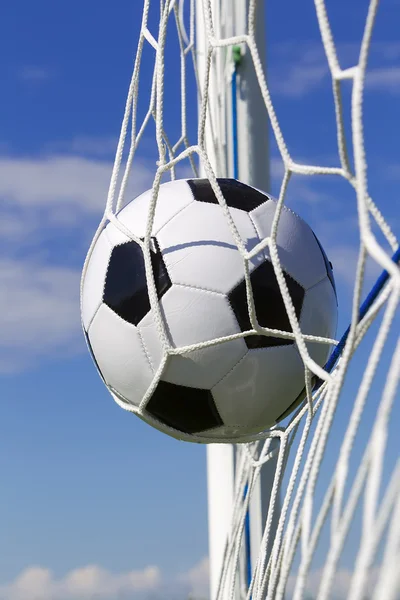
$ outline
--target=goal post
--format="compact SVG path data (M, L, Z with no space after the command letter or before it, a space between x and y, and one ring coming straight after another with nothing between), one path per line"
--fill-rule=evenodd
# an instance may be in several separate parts
M226 47L213 47L209 83L209 96L205 132L205 146L208 158L217 177L233 177L263 191L270 191L268 124L267 113L253 61L248 46L242 42ZM237 450L235 446L218 444L207 446L207 470L210 578L210 599L216 600L222 571L222 565L232 521L235 486L235 468L237 461ZM222 13L224 3L219 0L212 0L209 6L212 14L205 15L206 7L202 0L196 0L196 55L199 83L199 112L201 108L211 35L218 39L239 37L247 34L249 27L254 27L254 36L262 68L265 74L266 50L266 37L264 1L253 5L251 14L249 0L232 0ZM249 584L259 553L268 510L276 463L273 458L260 473L251 495L246 521L245 540L241 560L241 569L236 595L239 599L239 590ZM229 598L229 589L217 596L222 600ZM273 525L276 524L278 505L275 510ZM200 164L200 175L205 176L204 168Z
M213 47L208 96L209 96L206 127L206 145L207 155L218 177L235 177L264 191L270 189L268 126L268 117L259 82L248 46L240 42L233 45ZM207 54L210 49L209 40L211 33L206 30L211 25L216 39L225 39L248 34L250 0L232 0L221 19L221 9L225 3L220 0L212 0L210 4L211 12L211 24L205 21L205 5L203 0L196 0L196 55L200 97L204 94L204 82L206 71ZM257 2L253 7L254 16L251 21L254 28L254 34L260 60L260 64L265 74L266 50L266 39L264 2ZM232 105L232 86L235 73L235 114Z

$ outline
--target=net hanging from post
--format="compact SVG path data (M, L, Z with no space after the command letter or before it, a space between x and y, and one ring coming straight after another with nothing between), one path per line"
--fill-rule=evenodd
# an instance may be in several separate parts
M218 600L230 598L266 599L336 598L394 600L400 597L400 479L399 442L390 438L393 415L399 414L398 384L400 371L400 344L398 338L398 306L400 297L399 244L379 208L380 202L369 196L367 164L364 141L363 108L365 75L378 2L371 0L366 15L365 26L359 46L359 60L353 67L342 71L324 1L315 0L315 11L325 57L331 74L337 138L337 166L300 164L293 160L279 118L279 104L270 92L256 40L257 1L247 1L242 36L226 36L233 1L189 0L183 1L147 0L134 6L142 21L132 77L104 216L99 231L108 219L120 226L115 215L126 200L127 185L142 144L153 142L158 164L154 168L153 209L160 183L170 178L198 175L200 169L209 178L222 207L225 203L215 177L229 175L232 163L232 105L229 99L236 58L242 51L252 61L273 137L283 164L276 224L294 174L307 178L332 175L345 181L351 191L359 228L358 258L348 322L350 326L338 353L325 371L310 358L283 275L276 246L276 226L263 245L268 246L295 339L304 363L307 394L301 406L280 425L259 434L238 447L236 465L232 522L225 550L217 594ZM257 479L270 460L277 461L270 502L258 555L252 558L250 580L243 565L248 509ZM372 261L386 272L360 314L361 306L369 290L364 287L366 261ZM351 83L351 109L347 115L342 102L342 82ZM196 14L201 10L205 33L202 41L196 34ZM352 374L352 365L363 348L363 370ZM227 211L228 222L245 262L249 259L241 245ZM179 111L180 130L167 118L171 109ZM346 403L346 419L335 421L338 410ZM180 71L171 89L170 69ZM176 60L167 64L169 43ZM155 297L154 284L149 278L149 293ZM280 508L276 522L273 514L279 504ZM192 106L199 101L198 117ZM350 130L344 126L346 119L352 122ZM142 58L147 53L145 73ZM147 69L151 57L152 73Z

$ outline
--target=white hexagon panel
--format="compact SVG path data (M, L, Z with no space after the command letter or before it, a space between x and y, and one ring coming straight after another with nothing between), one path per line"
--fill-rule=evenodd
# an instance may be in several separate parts
M160 338L156 315L150 305L147 277L142 247L109 223L94 248L83 284L82 318L90 349L104 382L121 399L135 406L141 417L176 437L209 442L242 437L270 426L291 406L304 385L304 368L293 339L267 335L260 331L219 344L203 346L169 356L160 378L145 405L142 401L166 353ZM171 348L193 346L251 330L242 260L223 209L219 205L208 179L193 179L162 184L157 202L151 242L151 265L160 313ZM331 266L312 230L292 212L285 210L282 214L278 238L279 253L286 283L299 321L305 332L333 338L336 326L336 296ZM269 196L236 180L220 179L219 183L231 217L245 248L250 251L265 236L269 236L276 203ZM259 326L291 332L291 327L267 250L259 253L250 263L251 281L257 322ZM117 218L140 239L144 236L151 196L150 190L126 206ZM322 366L325 362L329 347L313 344L312 357Z
M138 406L151 383L153 378L153 372L147 356L137 327L124 320L105 304L103 303L97 312L89 328L88 335L91 348L104 381L129 403Z
M81 304L81 315L84 328L87 331L92 320L103 300L104 286L108 265L113 248L109 241L105 231L103 229L94 247L90 257L84 283Z
M283 346L274 346L249 350L246 355L211 391L219 413L226 429L226 434L230 436L239 435L242 431L247 433L260 431L259 424L263 423L266 428L272 426L283 412L282 408L287 409L286 399L295 400L304 387L304 367L296 346L292 344Z

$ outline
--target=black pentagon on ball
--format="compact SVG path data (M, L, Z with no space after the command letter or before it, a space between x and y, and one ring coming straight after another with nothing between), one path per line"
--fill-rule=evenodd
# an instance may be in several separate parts
M292 330L272 264L269 260L265 260L250 275L257 319L259 324L264 327L290 332ZM227 296L232 307L242 332L252 329L250 321L246 292L246 283L244 278ZM252 335L244 337L248 349L263 348L274 346L290 345L295 342L291 339L260 335ZM297 318L300 317L305 291L290 275L284 273L285 280L294 306Z
M168 382L160 381L157 386L146 407L146 412L157 419L164 424L185 433L192 434L198 433L221 426L223 423L215 404L212 394L210 390L194 388L174 384Z
M218 178L217 180L228 207L242 210L246 212L250 212L262 204L269 200L268 196L253 188L241 182L234 179L222 178ZM194 180L187 180L196 201L218 204L218 200L208 179L192 179Z
M107 271L103 296L103 302L124 320L136 326L150 310L150 306L143 253L140 245L134 241L130 241L114 247L112 251ZM171 282L159 248L156 239L152 238L151 260L158 298L162 297L171 286Z

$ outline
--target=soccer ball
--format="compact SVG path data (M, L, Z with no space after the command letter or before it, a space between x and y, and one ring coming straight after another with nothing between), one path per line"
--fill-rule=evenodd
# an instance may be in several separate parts
M156 314L150 305L142 247L109 221L99 236L90 256L83 281L82 302L82 321L89 348L103 380L117 402L160 430L180 439L209 442L244 439L251 434L262 431L279 421L295 403L304 388L304 366L294 339L265 335L261 332L190 350L182 354L166 354L160 337ZM158 301L168 341L173 348L181 348L251 330L242 257L236 245L227 220L207 178L171 181L160 186L153 223L151 243L151 261ZM287 286L303 333L331 338L335 335L337 320L337 299L331 265L314 233L304 221L285 206L279 220L277 239L278 252ZM246 250L250 251L270 233L277 202L267 195L234 179L218 179L218 183ZM257 320L260 326L288 332L292 331L267 247L249 261L249 266ZM147 191L124 207L117 216L119 222L140 239L144 239L152 191ZM321 366L325 365L330 349L328 344L306 342L310 355Z

